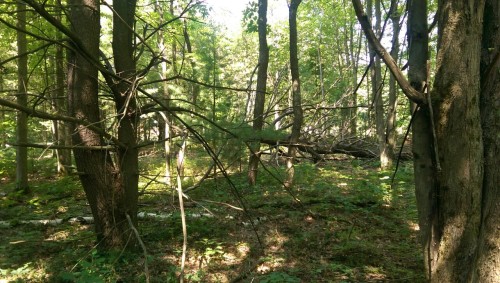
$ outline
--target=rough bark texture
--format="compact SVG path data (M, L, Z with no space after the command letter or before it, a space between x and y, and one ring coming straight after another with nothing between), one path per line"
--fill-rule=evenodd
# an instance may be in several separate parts
M436 76L430 105L419 99L413 100L421 104L415 115L414 134L415 176L419 221L423 237L426 265L429 282L498 282L500 278L499 228L500 208L498 161L499 141L499 54L498 16L499 12L498 0L472 0L464 1L441 0L438 9L438 47ZM427 44L419 44L426 40L427 33L424 1L411 1L409 7L410 79L415 89L404 92L411 99L425 87L425 61L419 56L418 49L427 54ZM353 0L357 14L371 44L378 45L361 12L359 1ZM411 50L415 45L418 41L417 50ZM401 86L406 85L398 79ZM377 48L378 53L384 50Z
M81 149L74 149L74 155L80 178L96 222L95 227L98 242L104 245L114 245L113 238L121 239L121 235L115 234L119 229L114 229L113 204L106 201L112 198L112 189L115 184L116 175L114 166L109 155L106 151L93 151ZM97 68L85 59L81 54L70 52L69 57L68 82L68 93L70 105L70 116L90 122L100 124L98 101L98 95ZM71 8L70 18L72 25L72 30L79 38L91 56L99 57L99 36L100 32L99 21L99 1L74 0L70 2ZM74 133L72 137L74 145L97 146L105 145L101 135L83 126L74 124Z
M113 5L115 12L113 16L113 40L112 45L115 67L117 74L121 79L116 85L113 92L117 112L119 121L118 126L118 140L127 147L125 148L119 148L117 154L120 179L121 186L117 192L120 201L118 210L120 217L125 217L128 212L135 226L137 222L138 185L139 171L138 164L137 131L138 117L136 111L136 89L138 82L136 76L136 68L134 54L134 47L133 43L136 0L129 0L127 1L116 1Z
M428 279L430 278L433 262L431 259L435 257L437 252L437 247L431 244L436 241L437 217L432 213L436 208L436 173L434 162L434 157L432 127L430 113L428 105L421 105L417 107L413 105L413 120L412 129L413 145L412 149L414 158L415 191L418 210L420 233L420 239L422 244L424 257L424 262ZM423 94L427 87L427 69L428 53L427 1L419 1L411 0L408 4L409 15L408 24L409 57L408 61L409 69L408 75L411 86Z
M303 113L301 103L301 98L298 57L297 36L297 10L302 0L291 0L289 4L290 48L290 64L292 84L292 94L293 120L292 131L290 137L291 146L289 146L287 164L287 179L285 182L285 187L291 187L293 183L294 173L293 161L297 152L297 148L294 144L299 141L300 134L303 118Z
M27 147L21 146L16 147L16 190L27 192L29 190L28 179L28 156L27 158L28 151ZM28 76L28 57L25 55L18 57L18 68L17 72L18 80L16 99L17 104L23 106L27 106L28 96L27 92ZM18 11L17 16L17 40L18 54L25 54L27 51L27 41L26 34L22 31L26 30L26 5L18 1L17 6ZM17 144L22 144L27 142L28 130L27 119L28 121L28 115L21 111L17 111L17 125L16 130Z
M258 5L258 24L259 46L259 67L257 75L257 83L255 101L253 115L253 130L257 132L261 132L264 122L264 112L265 98L267 83L267 74L269 58L269 48L267 42L267 0L259 0ZM257 178L257 171L260 158L260 143L258 142L252 145L249 162L248 177L249 184L254 185Z
M487 0L485 5L483 32L481 66L481 97L480 104L483 134L484 154L484 169L482 214L480 230L479 245L476 252L475 271L471 281L492 283L500 281L500 231L499 227L500 219L500 139L500 55L500 2L496 0Z
M438 15L439 30L438 41L437 68L433 92L432 91L439 161L438 167L437 206L434 215L438 217L438 228L436 237L430 245L437 247L437 255L432 255L431 282L466 282L474 268L471 263L478 243L478 236L481 218L481 210L483 163L483 153L481 123L479 107L480 81L480 65L482 21L484 0L469 0L467 1L440 1Z
M135 147L134 116L129 113L135 105L134 99L128 99L128 88L122 80L115 85L110 85L114 93L117 110L120 115L119 120L117 155L118 163L114 164L108 150L93 150L74 148L74 154L81 181L91 208L95 221L95 228L99 247L103 249L124 248L131 232L126 216L128 213L135 221L137 213L137 153ZM99 112L97 69L94 63L99 53L100 20L99 11L99 0L74 0L70 2L72 30L85 50L85 54L71 52L69 58L68 81L68 91L70 106L70 114L74 117L101 126L101 118ZM129 65L133 63L131 49L130 31L122 37L114 38L114 44L120 44L122 53L115 54L115 67L119 76L129 79L128 75L135 72ZM105 145L102 134L82 125L74 125L73 145L100 146ZM114 7L124 21L130 20L134 16L124 12L122 7ZM122 22L114 28L121 31L126 23ZM127 54L130 62L126 62L122 54ZM117 2L124 3L126 9L127 2Z
M393 164L395 159L395 155L394 151L396 146L396 125L397 103L397 96L398 90L396 81L392 73L389 80L389 98L385 129L385 145L382 150L386 151L380 155L387 159L382 160L381 164L382 168L391 168ZM397 11L397 6L393 7L393 11L394 15L391 15L391 19L393 27L393 34L391 56L396 61L398 60L399 50L400 16Z

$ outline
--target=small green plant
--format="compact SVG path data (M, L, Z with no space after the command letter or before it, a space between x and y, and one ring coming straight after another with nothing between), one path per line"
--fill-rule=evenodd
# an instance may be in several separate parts
M204 249L201 256L201 260L206 262L206 264L209 264L212 260L221 259L221 258L225 253L222 246L222 243L218 242L214 241L216 240L210 239L205 238L197 242L199 243L197 244L201 244Z
M302 281L298 278L294 276L288 274L284 272L272 272L268 274L262 279L258 282L265 283L297 283Z
M93 282L97 283L102 282L115 281L118 277L115 273L114 264L116 260L114 256L110 255L111 256L101 255L98 251L94 249L91 253L89 258L82 260L78 263L78 267L76 271L71 270L71 271L62 273L58 278L63 282Z

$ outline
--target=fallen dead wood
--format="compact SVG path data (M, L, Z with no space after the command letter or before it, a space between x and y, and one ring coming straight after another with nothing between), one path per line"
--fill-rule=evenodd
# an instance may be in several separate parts
M310 155L311 159L315 162L325 159L324 155L339 154L343 154L359 158L376 158L380 155L378 145L366 139L351 138L349 139L345 139L332 144L325 144L310 142L312 141L302 140L297 143L293 144L302 152ZM289 140L282 140L262 139L261 143L267 144L275 147L284 146L286 147L292 145ZM401 157L402 160L410 160L412 157L411 151L409 146L405 145ZM399 148L395 151L399 152Z
M31 220L20 220L4 221L0 221L0 228L8 228L17 225L22 224L26 225L47 226L56 226L65 223L86 225L93 224L94 220L92 216L81 216L64 219L53 219ZM172 213L168 214L161 214L140 212L137 216L140 219L168 219L174 216ZM206 213L191 213L186 216L193 218L209 217L208 218L214 217L212 214Z

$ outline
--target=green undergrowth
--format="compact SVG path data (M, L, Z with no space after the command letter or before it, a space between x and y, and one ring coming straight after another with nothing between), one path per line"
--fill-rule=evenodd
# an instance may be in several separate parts
M379 171L372 162L361 160L328 161L321 164L299 163L296 167L296 182L291 190L284 190L281 183L285 173L283 165L268 161L264 162L269 172L260 169L256 186L249 187L237 161L228 171L230 182L219 171L209 177L198 187L192 188L210 165L210 159L193 153L189 156L182 187L188 190L185 201L188 237L185 277L188 282L295 282L424 282L422 260L417 239L418 230L411 165L403 162L392 184L392 171ZM158 153L141 157L148 174L140 178L141 196L139 210L149 215L139 221L139 232L147 248L147 255L124 252L102 254L96 251L92 225L64 222L57 226L28 224L22 221L38 219L67 219L91 214L77 177L42 178L34 182L28 195L16 194L12 183L2 184L0 202L0 220L9 222L9 226L0 228L0 277L7 282L145 282L145 261L148 266L151 282L178 282L183 236L177 194L173 186L155 181L163 181L163 158Z

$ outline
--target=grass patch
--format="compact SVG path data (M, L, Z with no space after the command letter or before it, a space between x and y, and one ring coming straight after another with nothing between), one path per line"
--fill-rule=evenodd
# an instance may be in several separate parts
M235 207L241 207L235 191L221 175L207 180L199 187L188 193L190 199L186 201L189 240L186 276L189 282L229 282L238 278L242 282L381 282L393 280L420 282L425 281L416 228L417 217L414 197L411 165L404 163L395 181L396 186L390 186L392 172L381 172L369 163L356 161L337 161L320 165L301 163L296 168L297 181L292 191L284 191L276 177L284 176L284 167L269 167L273 175L260 171L257 186L249 187L246 183L246 174L237 167L231 172L231 180L250 212L251 220ZM146 187L147 179L141 179L144 189L139 208L141 212L169 215L160 219L145 218L139 222L139 231L149 251L148 258L133 254L99 254L94 248L93 225L65 223L55 226L21 224L23 220L48 219L90 216L90 211L77 179L68 177L57 179L42 179L32 184L32 192L27 195L15 194L12 183L2 187L0 202L0 219L11 223L10 228L0 228L0 277L16 282L144 282L144 260L148 261L153 282L176 282L179 273L182 233L175 191L167 186L153 183ZM161 157L155 155L142 157L153 175L162 171ZM190 176L199 176L204 173L200 163L208 164L209 160L193 160L186 169ZM185 178L185 187L197 182L195 178ZM256 232L264 245L259 247ZM300 203L295 202L291 194L300 199ZM255 232L249 222L254 222Z

